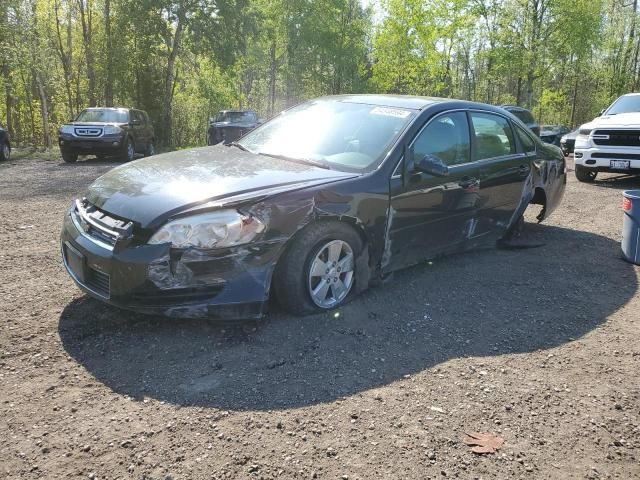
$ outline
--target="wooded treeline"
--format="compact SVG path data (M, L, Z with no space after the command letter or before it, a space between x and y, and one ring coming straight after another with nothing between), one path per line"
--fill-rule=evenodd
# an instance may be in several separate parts
M55 145L57 128L87 106L132 106L149 111L161 143L173 146L204 144L207 117L224 108L253 108L265 118L299 101L325 94L350 93L397 93L462 98L496 104L517 104L530 107L541 122L576 125L590 119L619 95L640 89L640 53L638 0L385 0L377 2L349 0L0 0L0 122L9 128L15 142L46 146Z

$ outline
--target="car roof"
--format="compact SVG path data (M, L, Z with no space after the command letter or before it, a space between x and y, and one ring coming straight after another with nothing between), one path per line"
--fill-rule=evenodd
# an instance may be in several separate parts
M500 107L492 105L462 100L437 97L408 96L400 95L389 95L363 94L361 95L338 95L322 97L316 100L334 100L352 103L358 103L385 107L410 109L419 111L423 111L431 107L438 107L438 110L455 109L480 109L490 111L497 113L505 113Z
M452 100L444 98L401 95L383 94L358 94L354 95L335 95L322 97L317 100L327 100L342 101L348 103L357 103L398 108L404 108L416 110L421 110L433 104L446 102Z
M257 113L253 110L222 110L217 113Z

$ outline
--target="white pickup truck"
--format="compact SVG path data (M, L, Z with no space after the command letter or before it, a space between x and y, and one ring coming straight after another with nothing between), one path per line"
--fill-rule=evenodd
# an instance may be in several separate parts
M576 178L582 182L593 182L599 172L623 173L628 174L640 174L640 93L632 93L620 97L597 118L590 122L581 126L575 144L574 157Z

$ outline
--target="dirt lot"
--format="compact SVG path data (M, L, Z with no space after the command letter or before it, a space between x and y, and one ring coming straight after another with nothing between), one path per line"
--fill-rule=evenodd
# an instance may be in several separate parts
M444 259L397 274L393 282L366 293L336 314L297 319L275 311L265 322L233 326L141 316L109 308L81 294L61 267L58 238L63 213L74 197L114 163L82 162L75 164L22 158L0 166L0 295L0 478L192 479L207 478L323 478L327 479L430 478L640 478L640 268L620 260L621 190L640 187L640 180L603 177L594 185L577 184L572 174L563 205L543 226L527 222L525 235L545 246L523 251L485 250ZM477 456L462 442L465 431L492 432L505 438L505 446L497 455Z

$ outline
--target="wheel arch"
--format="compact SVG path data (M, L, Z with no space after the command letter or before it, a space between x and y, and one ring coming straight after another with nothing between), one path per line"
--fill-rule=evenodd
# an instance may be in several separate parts
M370 248L371 242L366 233L363 223L357 218L351 216L343 215L324 214L312 216L308 222L296 231L285 243L275 263L274 272L270 283L278 273L279 268L290 249L306 230L312 226L321 223L336 223L346 225L358 234L362 242L362 250L356 259L356 293L359 293L368 288L372 274L372 269L369 262L370 256ZM270 285L270 297L274 293Z

